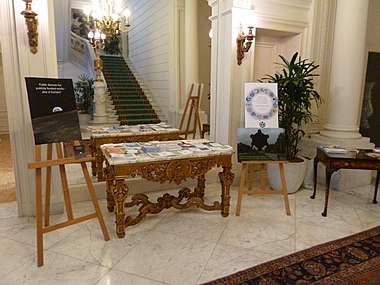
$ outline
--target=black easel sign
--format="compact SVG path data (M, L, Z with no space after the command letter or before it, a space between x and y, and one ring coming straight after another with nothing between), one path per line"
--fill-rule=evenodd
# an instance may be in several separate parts
M68 141L81 140L81 134L72 81L71 79L36 78L29 77L25 78L26 82L28 97L33 129L35 140L35 144L43 144L57 142L64 142Z

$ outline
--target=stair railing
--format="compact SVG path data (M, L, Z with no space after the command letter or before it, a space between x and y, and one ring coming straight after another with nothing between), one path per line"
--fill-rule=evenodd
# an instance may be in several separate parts
M71 31L70 54L71 60L74 64L78 65L84 69L90 77L96 79L96 73L94 67L94 61L96 56L94 51L89 41L83 38L72 32ZM107 84L102 73L102 78L107 88Z

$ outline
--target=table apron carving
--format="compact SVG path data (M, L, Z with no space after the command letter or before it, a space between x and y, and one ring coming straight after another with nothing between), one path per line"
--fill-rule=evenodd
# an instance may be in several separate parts
M147 214L156 214L167 208L185 209L194 206L209 211L216 210L220 210L223 217L228 216L230 203L230 187L234 179L234 175L231 171L232 164L231 159L232 154L213 156L199 157L184 159L165 160L152 162L144 162L116 165L110 165L106 162L107 166L104 172L106 179L107 203L107 207L110 212L115 210L116 222L116 232L119 237L125 237L125 228L136 224L142 220ZM197 178L197 184L193 190L187 187L181 188L176 196L166 193L155 202L151 202L146 194L139 193L132 196L130 201L126 202L127 195L129 190L125 178L139 176L147 180L161 183L168 182L178 185L186 181L187 178ZM223 171L219 172L219 178L221 186L221 201L214 201L212 205L207 205L204 200L205 188L205 174L215 167L222 167ZM139 214L135 217L129 216L125 216L124 208L134 207L139 206Z

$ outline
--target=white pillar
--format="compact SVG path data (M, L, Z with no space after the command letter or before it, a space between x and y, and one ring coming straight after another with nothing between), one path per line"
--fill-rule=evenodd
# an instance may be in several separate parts
M35 161L35 150L31 120L27 98L25 82L25 77L57 77L57 65L54 24L53 2L48 0L34 1L32 7L38 14L38 34L39 41L37 53L32 54L29 49L25 19L20 13L25 9L24 1L0 0L0 31L5 88L12 156L15 177L18 208L20 216L31 216L35 214L35 172L27 168L27 163ZM51 212L55 213L63 211L61 184L58 176L53 175L51 205Z
M332 53L331 71L328 98L325 103L327 106L326 123L319 135L311 135L311 138L303 138L301 145L302 152L299 154L312 158L316 155L316 146L327 145L340 145L349 148L370 148L375 146L369 140L369 138L361 137L359 130L360 108L361 95L363 91L362 82L364 76L366 28L367 24L368 0L337 0L337 2ZM353 170L343 169L332 176L331 184L331 188L340 189L352 188L358 186L367 185L371 183L371 172L363 170ZM318 171L318 179L320 183L325 183L324 171Z
M362 82L365 60L365 51L366 29L367 24L368 0L338 0L337 3L335 27L332 58L330 84L327 115L324 127L320 134L323 136L331 138L354 139L359 139L361 136L359 132L359 123L360 103L362 91Z
M253 45L250 51L246 53L241 65L237 65L237 53L236 40L241 22L246 31L248 21L254 18L253 10L247 8L245 4L248 1L236 1L212 0L208 0L209 6L212 7L212 15L210 19L212 23L213 34L211 46L211 82L210 91L211 95L210 100L210 138L214 140L232 145L236 145L237 128L244 126L244 117L243 82L250 82L251 71L253 64Z
M106 86L103 80L96 80L94 83L93 87L94 91L94 99L95 109L93 121L91 124L100 125L107 125L108 123L108 116L106 108L106 96L107 98L106 90Z
M191 83L197 83L199 82L198 45L198 30L197 7L197 0L185 0L185 39L184 37L185 44L185 66L185 86L184 90L187 92L188 88ZM187 98L185 97L185 103ZM186 92L185 96L187 96Z
M182 108L184 107L188 97L189 88L192 83L205 83L200 81L199 76L199 57L198 34L198 0L185 0L185 21L184 50L184 83L185 85L183 89L184 91L182 99L180 103ZM201 124L207 122L207 116L205 112L199 109Z

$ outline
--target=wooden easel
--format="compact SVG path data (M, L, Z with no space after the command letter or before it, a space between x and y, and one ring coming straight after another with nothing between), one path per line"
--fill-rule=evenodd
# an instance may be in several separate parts
M285 160L272 161L260 160L255 160L251 161L242 161L241 179L237 205L236 210L236 216L240 216L241 205L242 201L242 194L259 195L265 195L282 194L284 199L286 211L286 215L291 215L289 203L285 177L283 164L289 162ZM279 165L281 180L282 189L266 189L266 178L267 164L274 163ZM260 189L252 189L254 172L257 165L259 166L260 176ZM247 173L248 169L248 187L246 191L245 187Z
M199 113L199 106L201 94L201 92L203 89L203 84L198 84L197 92L194 95L193 92L195 85L193 82L190 87L188 98L185 107L180 123L178 128L186 140L189 134L193 134L193 140L195 137L196 133L196 129L198 126L199 130L200 135L202 131L201 127L201 123ZM186 117L187 115L188 119L185 130L183 130L183 124ZM190 125L192 120L193 120L193 125L192 129L190 129ZM188 108L189 110L189 114L187 114L188 112ZM193 115L194 113L194 117L193 119Z
M65 158L63 155L62 147L61 143L54 143L57 153L57 159L52 159L52 154L53 144L47 144L47 151L46 160L42 160L41 149L41 145L36 145L36 162L28 163L28 168L36 170L36 215L37 237L37 266L43 266L43 234L75 224L91 219L97 218L99 222L104 238L107 242L110 239L95 193L89 174L86 163L92 161L94 158L90 156L79 158L71 157ZM65 167L66 164L77 164L77 162L81 164L82 171L84 175L88 189L95 211L95 212L78 218L74 218ZM68 220L54 225L49 225L50 202L51 186L51 171L53 166L59 166L61 181L67 216ZM42 169L46 167L46 179L45 208L44 225L42 222L43 217L42 204ZM79 145L79 142L75 141L73 145Z

